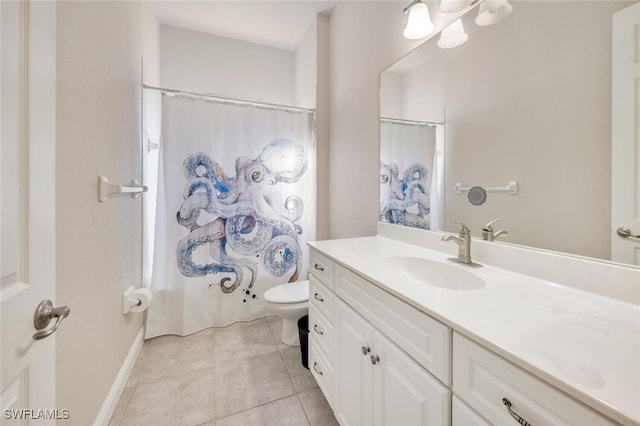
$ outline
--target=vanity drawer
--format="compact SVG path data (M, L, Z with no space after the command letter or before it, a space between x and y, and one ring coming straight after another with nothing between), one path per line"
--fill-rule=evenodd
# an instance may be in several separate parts
M335 294L325 286L312 275L309 282L310 286L309 291L310 291L309 295L310 307L313 306L319 310L328 320L332 322L334 317Z
M310 334L309 341L309 347L308 362L309 368L319 387L330 405L334 410L333 392L334 367L321 352L318 342L314 335Z
M331 289L334 290L334 285L333 281L334 273L334 262L325 256L312 249L310 252L310 265L309 269L311 274Z
M313 305L309 305L309 333L315 336L319 347L330 361L332 359L333 349L334 327L318 309Z
M457 395L492 424L519 424L510 414L503 401L504 397L510 401L512 410L532 425L609 425L615 423L508 361L457 333L453 335L453 391Z
M343 267L336 265L335 278L338 294L342 299L403 350L446 385L450 387L451 381L451 329L427 315Z

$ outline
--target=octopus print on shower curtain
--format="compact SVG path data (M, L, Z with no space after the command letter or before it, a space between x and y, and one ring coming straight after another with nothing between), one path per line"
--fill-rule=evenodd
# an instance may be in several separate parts
M406 170L401 179L399 175L400 169L397 164L380 162L380 221L388 223L405 225L425 229L430 229L430 222L428 216L430 212L430 203L426 185L428 170L424 165L416 163Z
M177 214L177 222L189 230L189 234L179 241L177 248L177 264L182 274L188 277L195 277L225 273L219 282L221 290L225 293L232 293L242 282L245 269L249 270L251 277L248 287L252 288L258 273L258 258L269 275L280 277L293 270L288 282L296 281L302 269L302 252L298 239L303 230L296 222L303 214L303 202L299 196L289 196L280 204L267 189L279 183L296 183L303 175L308 165L304 148L287 139L276 139L265 146L257 158L238 157L235 164L236 174L232 177L226 175L219 164L203 153L195 153L184 160L184 173L187 180L183 195L184 200ZM209 262L202 264L193 259L194 251L201 246L208 246Z

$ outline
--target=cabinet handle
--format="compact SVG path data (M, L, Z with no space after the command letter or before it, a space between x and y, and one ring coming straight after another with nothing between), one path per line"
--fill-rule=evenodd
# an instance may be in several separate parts
M314 331L318 334L323 335L324 333L323 331L319 330L317 324L314 324L314 328L313 326Z
M370 352L370 348L367 346L362 346L361 350L362 350L363 355L365 355L365 356Z
M314 265L314 269L319 270L317 271L323 272L324 270L324 268L318 264L317 263Z
M375 365L380 362L380 360L379 356L375 355L371 355L370 359L372 364Z
M323 372L318 370L317 367L317 362L314 362L313 366L312 366L315 372L320 375L323 375Z
M511 409L512 404L509 399L503 397L502 401L503 403L506 407L509 413L520 425L525 426L533 426L523 418L516 413Z
M322 298L317 292L315 293L314 294L314 299L315 299L321 302L324 302L324 298Z

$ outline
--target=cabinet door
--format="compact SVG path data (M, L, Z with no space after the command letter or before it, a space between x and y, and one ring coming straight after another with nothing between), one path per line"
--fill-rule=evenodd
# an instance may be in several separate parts
M373 343L374 330L371 325L340 300L337 300L336 342L334 355L335 363L335 373L334 377L336 417L342 426L372 425L372 364L368 361L371 354L369 349Z
M373 383L374 394L373 401L375 425L450 425L451 399L450 390L408 356L394 344L377 331L372 348L372 356L376 359L372 359L368 362L373 366Z
M490 426L490 424L486 421L477 413L454 395L452 397L452 426Z

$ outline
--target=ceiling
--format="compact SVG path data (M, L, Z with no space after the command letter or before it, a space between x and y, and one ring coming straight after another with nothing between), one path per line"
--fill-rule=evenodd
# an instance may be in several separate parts
M208 0L200 1L178 0L176 1L157 1L153 3L160 23L245 41L294 51L302 39L304 34L314 20L317 13L328 13L339 1L250 1L240 0L230 1Z

